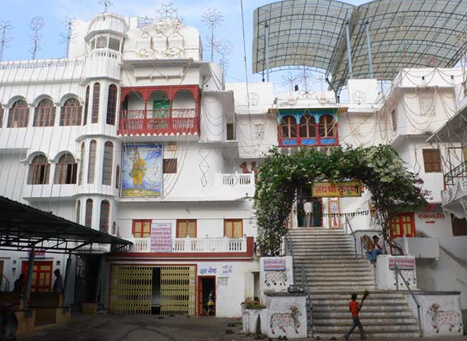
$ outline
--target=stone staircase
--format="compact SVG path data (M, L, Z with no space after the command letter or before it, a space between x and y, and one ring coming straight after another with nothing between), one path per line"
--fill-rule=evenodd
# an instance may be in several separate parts
M351 293L356 292L360 301L364 290L368 289L370 294L363 307L360 317L365 330L368 337L375 338L400 337L418 337L418 323L409 307L404 295L396 292L375 290L374 270L372 265L366 260L356 256L353 238L340 229L308 228L289 230L293 246L295 283L302 284L302 268L310 292L313 308L312 313L313 335L326 339L334 337L339 339L348 331L352 323L348 305ZM352 338L359 338L358 329L352 334Z

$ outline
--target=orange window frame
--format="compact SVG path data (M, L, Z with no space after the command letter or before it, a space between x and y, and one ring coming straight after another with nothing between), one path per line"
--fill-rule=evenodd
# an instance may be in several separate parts
M133 220L132 223L132 233L135 238L149 238L151 234L151 226L152 220Z
M242 238L243 236L243 220L241 219L225 219L224 222L224 237L231 238ZM240 226L240 229L236 231L236 227L237 227Z
M177 220L176 233L176 238L197 238L197 220L191 219L192 220L184 219L179 219L181 220ZM185 223L185 227L183 226ZM192 229L190 232L190 228ZM191 226L189 225L192 224Z
M415 237L416 231L415 224L415 220L414 213L403 213L393 218L391 222L391 234L393 238L402 237Z

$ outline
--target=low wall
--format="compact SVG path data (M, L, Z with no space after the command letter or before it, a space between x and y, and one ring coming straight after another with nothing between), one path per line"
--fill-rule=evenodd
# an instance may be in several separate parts
M402 256L380 255L377 257L376 268L376 289L403 290L407 290L406 286L400 276L396 276L395 265L396 263L402 275L409 284L411 289L416 289L417 287L416 269L415 264L415 258L412 256Z
M424 336L455 336L463 334L463 328L462 315L459 292L415 292L414 295L420 306L420 318ZM407 293L407 300L415 316L417 316L417 305L411 295Z
M256 334L257 332L256 327L257 329L257 323L260 323L260 333L266 336L267 332L267 308L261 309L244 309L242 316L242 324L244 333ZM260 322L258 322L258 317L259 319Z
M307 320L306 299L306 295L302 293L266 293L267 299L267 319L266 323L267 331L266 335L270 338L277 338L286 336L289 339L307 338Z

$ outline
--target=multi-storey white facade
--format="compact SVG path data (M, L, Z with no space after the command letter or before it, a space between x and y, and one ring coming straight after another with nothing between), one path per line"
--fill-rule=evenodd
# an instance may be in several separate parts
M99 279L94 278L98 300L113 312L203 314L209 292L215 291L217 316L240 315L240 303L247 297L259 296L259 265L254 258L253 241L257 231L253 208L256 170L269 147L278 146L285 153L291 153L297 148L323 148L331 146L390 144L399 151L409 170L420 174L432 196L429 201L436 206L434 212L417 212L408 216L410 228L399 222L397 234L415 236L415 230L437 238L446 252L437 258L451 262L447 268L421 270L435 284L426 289L458 289L461 279L443 280L442 270L455 271L460 266L450 254L467 261L467 255L461 245L467 237L452 237L451 218L440 210L444 168L442 161L450 157L450 143L427 143L426 139L455 113L461 99L462 69L409 69L401 71L388 94L382 93L376 80L350 80L348 103L338 103L333 92L292 92L275 95L272 83L225 84L223 70L215 64L203 61L199 35L196 29L183 26L177 19L167 18L150 23L106 13L88 23L76 22L75 29L76 43L71 45L68 59L1 62L0 67L0 194L95 229L132 240L133 249L105 255L100 262ZM344 214L335 222L328 218L332 202L337 202L339 213L348 213L355 231L375 229L368 192L361 198L321 201L319 225L339 227L346 223ZM11 282L20 274L27 254L2 254L4 274ZM46 254L42 262L61 268L65 259ZM138 308L128 308L132 288L138 288ZM296 212L292 212L290 226L296 227L298 223ZM82 276L78 259L76 277ZM309 188L299 195L306 198Z

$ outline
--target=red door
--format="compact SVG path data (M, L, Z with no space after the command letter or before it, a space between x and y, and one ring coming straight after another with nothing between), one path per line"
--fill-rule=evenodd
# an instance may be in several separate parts
M38 261L34 262L34 266L32 279L31 286L31 292L51 292L52 279L52 275L53 261ZM29 262L22 262L22 273L27 278L28 266Z

